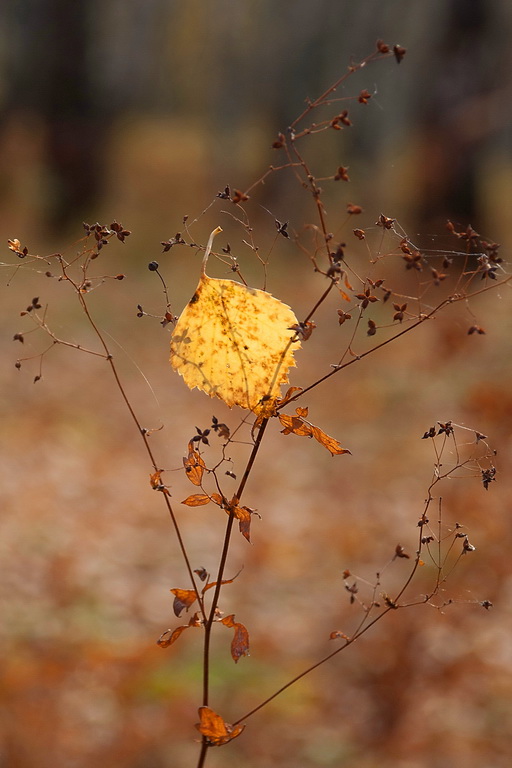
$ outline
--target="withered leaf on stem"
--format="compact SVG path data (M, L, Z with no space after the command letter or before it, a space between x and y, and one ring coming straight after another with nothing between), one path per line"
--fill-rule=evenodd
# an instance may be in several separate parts
M297 392L302 391L302 387L292 386L286 392L283 398L277 400L277 404L281 407L287 403L295 394Z
M201 621L198 613L196 613L191 618L188 624L180 626L173 630L166 630L157 641L157 644L162 648L166 648L173 644L181 635L183 631L191 627L197 627L201 626Z
M244 730L245 726L241 725L233 726L226 722L216 713L208 707L202 706L197 710L201 721L195 725L197 729L207 740L210 745L215 746L222 746L237 737Z
M189 590L177 588L169 590L176 596L173 603L173 609L176 616L179 618L184 609L188 610L192 604L196 601L197 597L194 590Z
M221 623L226 626L234 629L234 636L231 645L231 655L236 664L242 656L249 655L249 635L247 629L243 624L234 621L234 615L229 615L222 619Z
M208 504L211 500L207 494L195 494L188 497L180 503L189 506L194 507Z
M286 428L281 431L285 435L293 433L299 436L305 436L312 437L329 450L332 455L351 454L350 450L342 448L339 442L325 433L319 428L304 420L308 413L308 408L296 408L296 416L291 416L287 414L278 414L281 424Z
M225 502L222 506L228 515L232 514L239 522L239 530L250 544L250 533L251 517L253 510L246 506L239 507L232 502Z
M193 446L194 445L191 440L188 447L188 457L182 459L187 476L191 483L197 486L201 485L205 467L205 463L200 454Z
M203 594L208 590L216 586L218 582L216 581L214 582L210 582L205 585L202 590L202 594ZM239 575L242 569L240 569L238 573L231 579L228 579L221 581L221 585L229 584L234 582L235 580Z
M250 544L250 527L251 523L252 511L248 507L244 506L242 507L238 507L235 512L236 516L239 521L239 530Z
M166 495L170 495L170 493L166 486L163 484L161 476L162 470L157 470L156 472L150 475L150 484L153 489L165 493Z

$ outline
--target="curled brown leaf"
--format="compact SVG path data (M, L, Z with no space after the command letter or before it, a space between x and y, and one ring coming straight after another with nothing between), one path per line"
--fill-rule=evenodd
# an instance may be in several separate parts
M210 496L206 494L195 494L188 497L180 503L189 506L194 507L208 504L211 500Z
M231 645L231 655L236 664L242 656L249 655L249 635L247 629L243 624L234 621L234 614L225 617L221 621L222 624L230 628L234 628L234 636Z
M208 707L202 706L197 710L201 721L195 725L197 729L206 739L208 743L213 746L222 746L237 737L244 730L245 726L241 725L233 726L223 720L221 716Z
M179 618L184 609L188 610L192 604L196 601L197 597L195 590L189 590L176 588L170 590L175 596L173 604L173 609L176 616Z
M284 428L281 432L286 435L292 433L301 436L313 437L333 455L350 454L350 450L343 448L340 443L336 439L329 436L319 428L305 421L305 418L308 414L308 408L297 408L295 417L287 414L279 414L278 417Z
M180 626L173 630L168 629L163 633L157 641L157 644L162 648L166 648L173 644L181 635L183 631L191 627L197 627L202 625L199 613L196 612L191 618L188 624Z
M186 474L191 483L197 486L201 485L205 467L205 463L200 454L194 447L193 443L189 441L188 450L188 456L183 458L183 462Z

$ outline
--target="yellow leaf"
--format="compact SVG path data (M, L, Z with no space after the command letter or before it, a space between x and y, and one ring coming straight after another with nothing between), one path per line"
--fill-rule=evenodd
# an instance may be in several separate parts
M190 389L197 387L212 397L218 397L231 407L237 405L257 413L262 412L268 404L280 395L280 386L288 381L288 369L295 365L293 354L301 345L292 326L297 325L297 319L289 307L265 291L248 287L232 280L209 278L204 271L214 235L223 230L217 228L210 236L203 263L203 269L197 290L180 317L171 338L171 363Z

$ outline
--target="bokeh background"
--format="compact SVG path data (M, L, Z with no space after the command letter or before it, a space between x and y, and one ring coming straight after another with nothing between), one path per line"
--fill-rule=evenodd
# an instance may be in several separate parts
M348 238L345 205L354 201L365 208L357 223L378 237L373 225L381 212L396 218L415 242L431 249L457 248L444 231L447 217L510 250L512 7L507 0L360 0L243 0L107 0L73 3L62 0L20 0L0 7L0 165L0 225L3 241L17 237L35 253L72 252L86 222L120 220L133 233L124 245L108 246L97 270L128 275L123 282L107 283L90 296L92 307L111 340L132 401L147 428L165 427L151 437L165 469L177 471L195 427L208 427L213 413L234 430L242 415L187 389L167 364L169 331L150 318L136 318L136 304L159 316L164 303L161 285L146 264L156 258L170 290L172 309L179 314L197 283L199 256L192 248L161 253L160 243L182 229L185 215L199 243L220 222L251 284L262 285L262 268L242 241L244 234L220 201L203 213L226 184L245 189L276 159L269 145L312 98L382 39L409 49L400 66L392 59L356 74L341 95L371 91L370 104L353 110L354 128L311 141L309 155L321 175L349 165L351 182L326 189L330 219ZM333 458L317 444L272 431L244 499L263 516L253 524L253 544L235 539L227 576L245 567L237 581L225 590L221 607L249 627L252 654L235 666L229 656L229 631L215 633L212 705L232 721L332 648L331 630L351 631L362 614L349 603L340 578L345 567L372 582L400 543L412 552L435 457L422 432L446 418L482 431L497 450L498 481L486 492L477 478L450 482L442 489L444 524L464 523L476 548L451 575L443 595L456 601L442 612L425 606L391 614L356 645L294 687L252 719L241 739L209 756L210 766L445 768L452 766L505 768L512 752L511 463L510 295L507 289L456 309L330 381L307 398L311 419L351 449L353 455ZM22 350L12 336L28 327L19 314L36 295L48 306L48 321L58 335L75 343L94 343L67 287L28 269L2 266L2 436L0 544L1 673L0 765L10 768L115 766L121 768L158 768L196 764L195 723L201 688L200 633L192 629L167 651L154 645L162 630L176 625L169 588L188 586L168 517L148 483L150 466L102 362L60 346L44 358L43 378L34 385L38 359L14 368L17 355L37 355L48 342L37 333L27 336ZM254 195L249 213L263 254L271 253L267 287L304 314L325 286L289 241L275 242L274 217L296 230L315 218L313 209L292 178L283 174ZM224 520L208 508L188 509L178 502L192 491L178 471L168 472L172 493L194 566L216 569ZM318 330L303 350L291 383L303 386L329 367L347 338L334 320L338 306L332 303L317 318ZM383 573L383 590L403 581L408 562L399 560ZM431 582L432 569L426 566L411 594L422 594ZM232 452L234 472L240 471L244 446ZM467 337L467 327L476 320L487 333ZM2 264L16 261L5 246ZM487 612L478 603L485 598L495 605ZM219 442L214 436L210 456L218 455Z

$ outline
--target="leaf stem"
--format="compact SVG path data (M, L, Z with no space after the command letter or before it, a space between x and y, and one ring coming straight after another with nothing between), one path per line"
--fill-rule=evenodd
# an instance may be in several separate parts
M286 690L307 675L325 663L352 644L390 611L394 609L390 606L386 608L368 624L362 628L354 635L346 640L344 644L322 658L290 680L262 702L243 716L232 723L233 726L238 724L247 719L261 709Z
M217 608L228 555L232 531L235 518L234 507L239 503L260 447L269 419L264 417L259 427L251 453L237 491L232 502L233 507L229 513L216 581L216 585L212 599L210 611L208 618L205 622L205 631L203 653L203 706L209 706L210 660L211 634ZM197 768L203 768L208 744L204 735Z
M64 265L62 266L65 276L72 284L77 294L81 306L92 328L105 352L105 357L108 362L118 390L134 423L143 442L155 473L159 468L145 432L139 420L129 399L120 377L112 355L103 335L91 314L84 295L77 284L66 274ZM202 597L197 585L182 535L168 495L162 492L163 499L172 522L180 550L183 558L204 620L206 619Z

